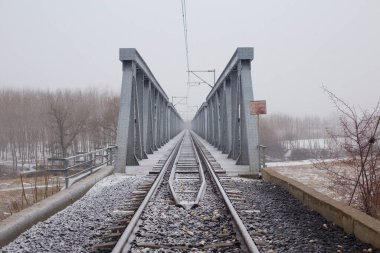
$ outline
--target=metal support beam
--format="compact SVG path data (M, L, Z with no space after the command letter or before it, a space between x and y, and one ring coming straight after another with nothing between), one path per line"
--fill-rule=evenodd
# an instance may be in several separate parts
M131 47L126 49L120 49L120 57L123 67L123 72L117 133L116 142L118 147L117 151L116 166L116 172L125 172L125 165L138 165L138 161L147 158L147 154L150 154L166 143L180 132L184 126L183 121L179 114L169 101L168 97L161 87L144 61L136 50Z
M236 160L236 164L249 165L250 171L254 172L259 171L258 127L258 123L255 116L250 114L249 104L253 99L253 92L251 74L251 62L253 59L253 48L238 48L225 68L207 97L206 102L199 109L192 122L192 129L209 142L224 153L228 154L228 158Z

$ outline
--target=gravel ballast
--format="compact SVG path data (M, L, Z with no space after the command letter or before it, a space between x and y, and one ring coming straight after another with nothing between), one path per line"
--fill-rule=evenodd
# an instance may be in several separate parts
M242 191L246 201L243 208L236 207L250 234L261 252L380 252L380 250L373 250L371 246L358 241L354 236L345 234L342 229L327 221L317 213L304 206L287 192L281 188L259 180L233 178L232 180L238 190ZM106 231L107 227L117 216L114 211L119 208L120 203L129 197L136 188L148 180L146 177L132 177L119 174L110 176L97 183L84 197L60 212L43 222L37 224L22 234L14 241L3 248L3 252L91 252L94 245L101 242L101 235ZM184 238L192 238L195 244L203 240L207 245L208 232L210 237L222 235L220 225L214 224L214 219L220 220L224 213L219 206L219 201L210 197L206 193L205 200L209 204L201 203L200 207L187 211L177 207L169 200L167 208L162 209L153 203L150 207L150 211L157 217L156 221L146 219L147 230L141 232L138 241L144 241L149 238L150 231L159 230L163 238L154 243L175 244L181 242L185 244ZM133 252L149 252L152 250L136 247ZM209 209L208 215L202 213L203 209ZM163 192L163 197L168 194L167 190ZM224 229L231 229L226 223ZM165 227L170 227L171 231L166 231ZM189 217L192 223L187 226ZM166 237L168 232L174 236ZM178 237L173 241L169 240L174 237ZM158 220L161 225L155 224Z
M177 206L169 189L169 178L171 174L170 167L165 173L162 184L159 187L153 199L151 199L141 217L141 223L135 239L131 244L131 253L171 253L194 252L212 253L216 252L223 253L242 253L241 244L232 224L232 218L220 194L212 183L208 174L205 175L206 188L203 198L198 205L194 206L190 209L186 209L181 206ZM198 195L191 192L198 192L200 185L199 178L200 175L196 173L186 176L180 172L181 180L177 181L174 187L176 196L180 195L179 197L181 201L186 200L192 203ZM185 135L182 148L179 152L178 158L175 162L177 169L183 170L190 169L197 165L197 160L190 144L190 135ZM183 192L190 192L189 197ZM199 177L195 180L187 180L194 179L195 175ZM197 166L195 171L199 172Z
M352 235L348 235L339 227L329 222L317 213L305 206L282 188L260 180L234 178L235 185L238 190L242 191L246 199L245 207L240 210L236 207L251 236L261 252L380 252L380 250L374 250L370 245L360 242Z
M3 248L3 252L91 252L93 245L100 242L100 237L105 231L110 223L118 217L113 211L118 209L119 205L129 197L134 189L139 185L146 181L146 177L127 176L120 174L115 174L107 177L99 182L80 199L60 212L54 215L45 221L37 223L32 228L21 234L18 238L8 245Z

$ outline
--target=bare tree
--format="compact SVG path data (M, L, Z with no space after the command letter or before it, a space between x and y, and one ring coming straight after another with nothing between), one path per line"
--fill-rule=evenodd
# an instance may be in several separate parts
M318 168L327 169L332 176L335 190L341 193L346 193L346 199L349 204L353 204L368 214L379 218L380 206L380 170L379 166L380 156L380 149L379 142L376 142L379 136L377 130L380 118L380 99L374 109L370 110L359 109L348 104L323 86L324 91L326 92L337 109L339 113L340 132L329 131L329 135L332 140L332 144L330 152L333 162L322 161L315 164Z
M102 129L102 130L104 137L113 142L116 140L117 120L118 113L119 109L119 98L116 96L111 96L106 98L108 99L105 101L101 116L99 119L99 123Z
M111 93L105 92L100 93L97 89L65 91L51 91L0 89L0 158L7 161L12 161L14 171L25 165L38 167L42 165L46 168L46 158L55 155L68 155L75 152L93 149L115 141L116 123L118 108L118 97Z
M71 92L67 91L59 91L55 93L50 93L47 95L48 111L48 124L52 127L53 135L53 143L58 144L61 156L67 156L69 147L71 146L76 138L85 127L89 116L89 110L88 105L85 104L81 93L75 95Z

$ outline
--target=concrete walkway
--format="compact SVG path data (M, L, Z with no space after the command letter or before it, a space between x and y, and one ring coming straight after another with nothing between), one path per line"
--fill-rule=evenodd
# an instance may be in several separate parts
M228 154L224 154L219 150L213 146L208 142L204 139L198 135L196 135L204 146L210 151L213 156L221 166L225 171L226 169L226 173L231 176L238 176L238 174L243 173L249 173L249 166L247 165L235 165L236 161L232 159L227 158Z
M148 159L144 159L139 161L140 165L136 166L126 166L126 175L133 175L131 176L140 175L146 175L152 170L154 165L164 156L164 154L176 144L183 133L183 131L173 138L167 143L152 154L148 154Z
M130 176L141 175L147 175L152 169L155 164L163 157L166 152L174 146L182 135L183 131L172 139L158 150L152 154L148 154L148 159L144 159L139 161L140 165L136 166L126 166L126 175L132 175ZM239 173L249 173L249 165L235 165L236 161L231 159L227 158L228 154L222 154L222 152L210 144L204 139L197 135L202 144L207 148L222 167L226 171L228 175L233 176L238 176Z

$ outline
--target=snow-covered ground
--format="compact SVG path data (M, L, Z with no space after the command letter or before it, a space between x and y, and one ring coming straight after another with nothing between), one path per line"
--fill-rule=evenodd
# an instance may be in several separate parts
M320 169L313 166L313 161L315 162L315 160L305 160L303 161L291 161L281 162L267 163L267 166L274 169L283 175L293 179L302 183L316 190L321 193L326 195L336 200L341 201L343 200L343 197L338 195L332 188L333 184L331 178L326 170Z
M283 141L282 144L282 145L288 149L300 148L307 149L325 149L333 145L334 142L335 141L329 138L320 138L318 139L303 139L287 141Z
M291 166L308 165L312 165L321 161L314 159L309 159L307 160L290 161L272 162L268 162L266 163L267 167L276 167ZM322 161L326 162L330 162L336 160L334 159L325 159Z
M23 165L19 162L18 161L17 166L20 169L26 169L30 171L35 171L35 168L36 164L34 163L24 163ZM0 160L0 165L9 166L13 166L13 164L12 160Z
M275 167L292 166L307 165L311 165L313 162L313 160L302 160L298 161L292 161L274 162L268 162L266 163L267 167Z

